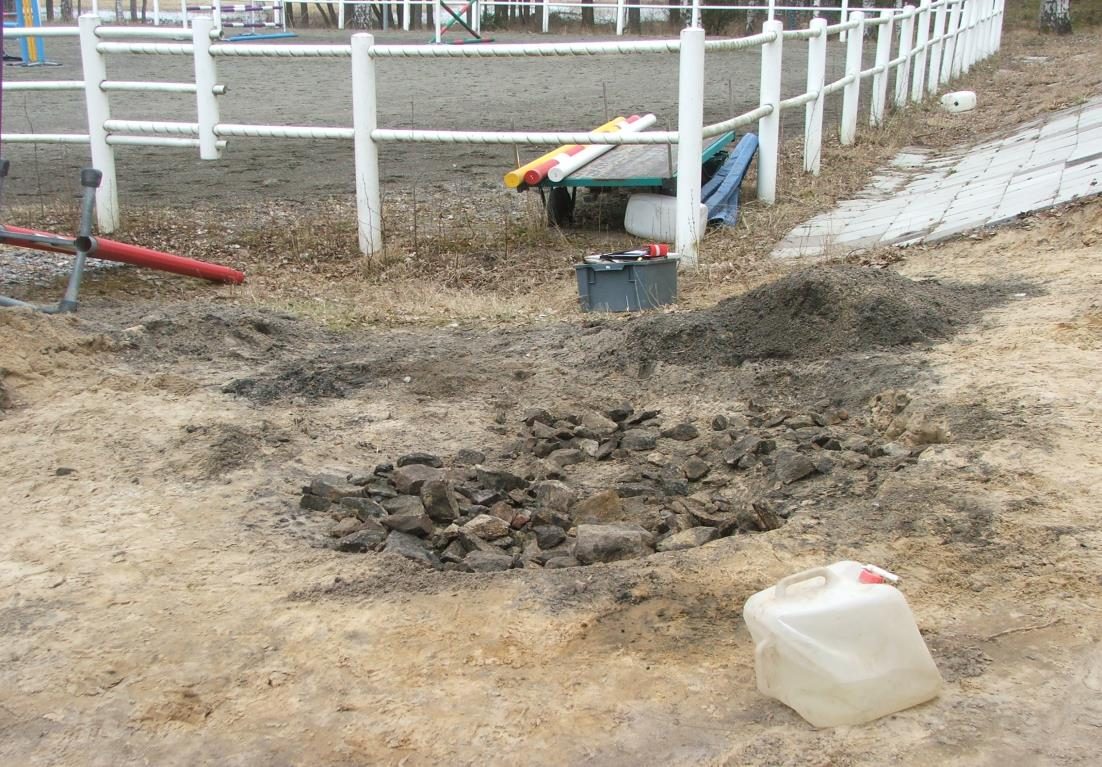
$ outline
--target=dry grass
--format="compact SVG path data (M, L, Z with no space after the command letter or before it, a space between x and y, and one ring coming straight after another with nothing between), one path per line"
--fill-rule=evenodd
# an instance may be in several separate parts
M537 195L512 195L502 190L456 204L457 196L418 199L413 192L388 193L384 213L387 246L381 256L368 260L358 252L352 199L329 199L307 204L269 204L230 211L195 211L186 219L176 211L149 210L130 218L118 238L189 256L230 263L246 269L250 281L235 292L243 300L292 310L336 326L469 323L482 324L529 322L578 313L572 265L587 253L632 245L632 236L608 226L562 231L544 225ZM821 177L803 175L800 141L783 144L777 204L768 207L755 202L753 170L743 187L744 203L738 227L710 232L704 241L701 269L682 276L680 308L700 307L753 286L782 269L768 257L773 245L796 225L859 191L876 169L907 145L942 147L978 138L1052 109L1068 106L1102 90L1102 35L1091 32L1058 39L1020 31L1007 33L1001 55L978 66L954 87L977 90L981 107L970 114L949 116L931 100L890 116L883 129L861 129L855 147L840 147L831 135L824 138ZM163 291L169 282L177 292L210 288L133 271L131 291ZM33 225L71 228L70 211L33 209L16 218ZM1044 64L1023 61L1024 55L1051 57ZM802 121L802 114L789 112L784 118Z

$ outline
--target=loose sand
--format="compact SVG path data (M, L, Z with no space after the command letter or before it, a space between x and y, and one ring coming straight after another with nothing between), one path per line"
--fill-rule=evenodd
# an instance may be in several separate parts
M5 387L12 403L0 421L6 480L0 494L6 517L0 575L5 662L0 668L0 761L16 764L732 764L1089 764L1097 753L1100 672L1098 487L1102 471L1097 432L1102 339L1098 317L1102 205L1052 213L1018 228L910 253L900 270L911 278L982 284L998 273L1033 287L982 313L950 339L930 346L885 348L846 362L852 372L908 392L905 419L941 421L952 436L848 504L810 503L776 531L616 565L483 576L431 573L385 556L340 554L314 546L310 521L288 516L305 476L427 446L444 453L501 439L488 430L499 412L514 419L524 406L603 402L626 391L674 416L722 411L749 395L782 403L816 388L867 410L871 404L822 359L743 365L657 363L645 378L595 362L596 351L622 324L566 322L502 332L453 329L337 334L271 312L242 312L220 301L135 306L131 299L96 299L77 320L0 312ZM746 596L796 569L849 556L895 569L948 685L938 700L861 728L819 732L753 689L753 651L739 612ZM290 396L267 402L221 391L227 381L296 364L307 368L357 361L379 373L332 397Z

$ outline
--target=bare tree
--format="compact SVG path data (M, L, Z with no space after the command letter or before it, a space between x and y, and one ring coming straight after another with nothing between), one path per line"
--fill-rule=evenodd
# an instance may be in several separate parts
M371 10L367 4L362 3L352 6L351 12L346 25L354 29L367 29L371 27L371 22L370 18Z
M326 27L337 27L338 23L337 11L334 3L330 2L323 4L320 3L316 4L322 15L323 21Z
M1068 34L1072 31L1070 15L1070 0L1041 0L1040 9L1039 25L1042 32L1053 32L1057 34Z

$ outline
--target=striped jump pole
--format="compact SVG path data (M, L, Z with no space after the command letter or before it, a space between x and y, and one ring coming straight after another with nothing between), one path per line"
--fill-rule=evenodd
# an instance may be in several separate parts
M43 38L36 36L20 37L20 46L21 66L56 66L57 64L46 59ZM42 27L39 0L15 0L14 14L12 14L16 20L12 26L29 28Z

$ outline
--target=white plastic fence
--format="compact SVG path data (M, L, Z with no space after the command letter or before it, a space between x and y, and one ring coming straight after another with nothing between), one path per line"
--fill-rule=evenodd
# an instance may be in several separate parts
M804 107L804 171L818 175L826 96L841 91L843 96L839 134L841 145L854 143L858 122L860 81L872 77L870 125L882 125L886 111L889 76L895 71L893 102L898 109L931 93L1000 48L1004 0L939 0L916 7L880 11L873 19L852 11L845 22L829 26L825 19L813 19L808 29L784 31L780 21L767 21L761 34L740 38L706 40L702 28L683 29L679 40L463 45L375 45L372 34L355 34L350 45L220 44L210 18L194 18L191 43L149 41L138 38L172 38L179 29L104 27L96 15L81 16L78 28L8 29L7 35L79 36L84 80L66 81L4 82L6 91L63 90L84 91L89 130L87 134L2 134L2 141L14 143L89 143L92 165L104 173L97 197L97 219L100 230L108 234L119 226L115 146L197 146L201 159L218 159L229 138L333 139L353 141L359 245L366 255L381 251L383 235L378 154L381 143L406 142L548 145L575 144L678 144L676 248L685 264L696 264L699 239L700 159L702 139L756 123L759 137L757 198L768 205L776 200L780 113ZM378 127L375 64L378 58L556 57L648 54L679 54L678 130L635 133L419 130ZM217 98L225 90L218 82L216 60L239 57L286 59L330 57L351 59L353 127L323 127L221 123ZM703 87L705 53L761 48L759 107L710 125L703 125ZM183 122L112 119L108 95L116 91L195 93L197 122ZM106 56L121 53L189 56L194 59L195 83L114 82L107 77ZM783 43L808 45L806 91L784 99L781 87ZM834 82L825 82L827 45L844 32L852 32L846 39L845 74ZM866 29L876 27L876 59L871 69L861 68Z

